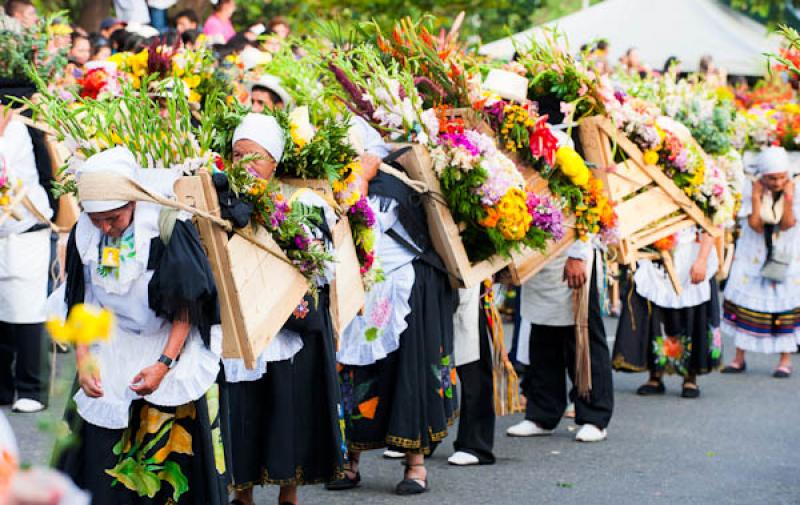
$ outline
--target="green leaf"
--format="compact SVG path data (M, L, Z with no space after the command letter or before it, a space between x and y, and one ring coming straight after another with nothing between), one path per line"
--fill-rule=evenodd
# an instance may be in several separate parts
M181 468L175 461L164 461L163 469L159 472L158 477L171 485L173 489L172 499L176 502L178 502L180 498L189 489L188 478L183 473Z
M374 327L370 327L372 328L367 329L365 333L365 339L369 342L371 342L376 341L379 335L379 331L378 328Z
M157 475L148 470L145 464L138 462L131 458L125 458L110 470L106 470L106 473L114 478L128 489L136 492L140 496L145 496L152 498L157 494L161 487L161 481Z

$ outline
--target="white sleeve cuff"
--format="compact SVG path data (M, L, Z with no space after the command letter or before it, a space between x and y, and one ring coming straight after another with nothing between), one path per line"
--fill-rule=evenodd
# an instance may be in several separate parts
M593 248L592 244L590 240L585 241L578 239L571 245L567 251L568 258L583 260L581 261L588 261L592 258L593 252Z

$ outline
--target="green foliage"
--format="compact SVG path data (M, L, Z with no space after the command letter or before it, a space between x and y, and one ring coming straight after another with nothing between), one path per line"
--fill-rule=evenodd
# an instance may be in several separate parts
M0 78L11 79L28 79L29 69L45 81L62 70L67 64L66 49L54 50L50 46L51 38L48 33L48 27L63 13L59 12L42 20L34 27L21 33L10 31L0 31Z

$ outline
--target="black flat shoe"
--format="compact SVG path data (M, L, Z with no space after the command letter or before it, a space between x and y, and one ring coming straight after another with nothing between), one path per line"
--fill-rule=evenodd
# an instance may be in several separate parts
M663 382L659 382L658 385L647 383L639 387L636 392L637 395L643 396L664 395L666 390Z
M422 494L428 491L428 484L427 479L422 480L418 479L405 479L396 485L396 494L402 496L415 495ZM420 484L421 481L424 484Z
M789 369L785 367L780 367L774 370L772 377L777 378L787 378L791 377L791 369Z
M356 472L355 477L351 479L345 474L343 478L334 481L328 482L324 485L327 490L337 491L353 489L360 485L361 479L360 472Z
M747 369L746 361L745 363L744 361L740 367L736 367L732 365L728 365L721 370L721 373L726 374L739 374L744 373Z
M693 388L684 386L682 389L681 397L689 399L695 399L700 397L700 392L699 388L695 387Z

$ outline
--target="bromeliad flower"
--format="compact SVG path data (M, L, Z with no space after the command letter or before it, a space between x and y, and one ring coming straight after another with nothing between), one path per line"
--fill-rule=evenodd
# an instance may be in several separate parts
M547 116L540 116L530 134L530 151L534 158L544 158L548 165L553 166L555 159L555 154L558 147L558 141L551 131L547 121Z

